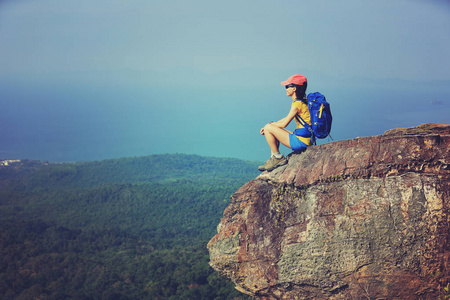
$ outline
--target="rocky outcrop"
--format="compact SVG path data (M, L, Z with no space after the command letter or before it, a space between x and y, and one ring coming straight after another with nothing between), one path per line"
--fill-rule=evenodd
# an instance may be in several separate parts
M425 124L417 127L390 130L379 136L359 138L310 147L303 153L290 156L288 164L269 173L265 172L239 189L233 196L218 227L218 233L209 241L210 263L215 270L231 279L240 291L261 299L437 299L449 296L450 265L450 125Z

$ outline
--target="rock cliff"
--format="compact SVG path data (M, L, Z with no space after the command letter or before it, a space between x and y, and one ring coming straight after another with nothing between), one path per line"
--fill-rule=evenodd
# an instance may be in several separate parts
M218 232L208 244L211 266L218 272L230 278L243 293L262 299L439 299L449 295L450 265L450 125L426 124L417 127L392 129L379 136L359 138L309 147L304 153L291 155L288 164L269 173L265 172L239 189L233 196L218 227Z

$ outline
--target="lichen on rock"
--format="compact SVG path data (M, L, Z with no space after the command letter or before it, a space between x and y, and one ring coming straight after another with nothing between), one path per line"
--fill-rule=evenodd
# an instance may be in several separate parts
M355 299L359 297L389 299L436 299L445 293L444 287L450 282L450 153L450 125L425 124L417 127L390 130L379 136L342 141L311 147L302 154L290 156L288 164L271 172L265 172L239 189L232 197L219 226L217 235L209 242L210 264L215 270L231 279L241 292L263 299Z

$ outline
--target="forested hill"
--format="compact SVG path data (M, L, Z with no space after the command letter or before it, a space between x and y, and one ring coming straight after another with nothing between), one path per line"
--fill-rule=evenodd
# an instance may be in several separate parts
M91 162L54 164L31 161L23 161L0 166L0 299L231 299L239 295L228 282L218 276L209 268L206 243L214 235L224 209L228 204L230 195L246 182L257 177L257 163L232 159L204 157L193 155L169 154Z

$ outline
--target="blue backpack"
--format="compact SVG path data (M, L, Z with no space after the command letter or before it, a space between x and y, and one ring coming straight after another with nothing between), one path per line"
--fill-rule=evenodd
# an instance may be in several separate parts
M315 138L323 139L329 136L331 130L332 120L332 116L330 108L330 104L326 100L325 96L318 92L308 94L307 99L308 103L307 104L310 112L312 125L310 125L304 121L301 117L297 115L296 118L298 122L311 132L312 136L313 143L315 144Z

